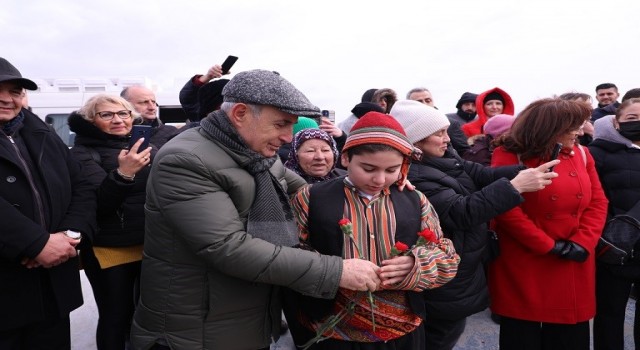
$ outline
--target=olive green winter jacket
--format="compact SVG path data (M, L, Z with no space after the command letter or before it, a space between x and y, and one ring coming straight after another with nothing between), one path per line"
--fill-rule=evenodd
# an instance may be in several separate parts
M136 311L132 328L131 340L135 349L147 349L157 342L168 345L173 349L256 349L266 347L279 333L281 311L279 286L286 286L307 295L331 299L337 291L342 270L342 259L293 248L277 246L263 240L253 238L245 232L249 209L254 199L255 185L253 177L241 167L248 158L230 152L198 127L185 131L161 148L155 159L147 187L145 240L141 282L141 299ZM306 185L305 181L284 167L279 160L269 170L290 193Z

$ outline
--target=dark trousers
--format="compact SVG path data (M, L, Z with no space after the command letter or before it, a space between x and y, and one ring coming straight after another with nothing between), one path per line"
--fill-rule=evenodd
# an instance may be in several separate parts
M499 345L501 350L590 350L590 335L589 322L587 321L574 324L560 324L521 320L502 316L500 326Z
M635 281L631 278L626 278L615 275L608 269L598 263L596 271L596 314L593 325L594 345L594 350L605 350L612 349L616 350L624 348L624 327L626 308L632 285ZM638 323L640 320L640 308L636 307L634 321L634 341L636 345L640 345L640 327Z
M466 318L459 320L447 320L433 319L428 317L424 322L425 334L425 349L430 350L451 350L456 344L464 331L466 324Z
M99 315L96 337L96 341L98 350L123 350L129 338L131 323L137 301L141 262L135 262L116 266L105 269L101 269L92 249L83 249L82 256L85 272L91 284Z
M45 321L34 323L20 328L7 331L0 331L0 349L5 350L68 350L71 348L70 335L70 325L69 316L62 318L56 318Z

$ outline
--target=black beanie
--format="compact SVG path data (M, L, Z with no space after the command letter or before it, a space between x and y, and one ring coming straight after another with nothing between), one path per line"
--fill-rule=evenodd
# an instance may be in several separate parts
M483 101L483 104L491 100L498 100L502 102L504 104L505 101L503 96L498 92L494 91L486 95Z
M361 102L372 102L372 98L374 94L378 89L377 89L373 88L375 89L370 89L368 90L362 95Z
M459 109L461 108L461 105L467 102L471 102L475 103L476 99L478 95L470 92L466 92L464 93L463 93L456 105L456 108Z
M217 109L219 109L223 101L222 91L224 87L229 81L228 79L220 79L218 80L212 81L205 84L201 87L198 92L198 101L199 107L198 112L198 116L200 120L206 117L208 114Z
M373 111L381 113L384 113L384 109L378 104L371 102L362 102L358 104L350 111L358 118L362 117L365 114L369 112Z

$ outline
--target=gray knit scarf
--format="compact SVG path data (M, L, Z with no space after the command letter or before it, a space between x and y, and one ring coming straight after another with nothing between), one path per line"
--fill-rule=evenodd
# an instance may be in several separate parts
M277 155L267 158L248 148L246 144L231 124L223 111L217 110L201 121L201 129L233 153L249 157L249 161L238 165L254 176L256 188L254 200L250 209L246 231L253 237L261 239L276 245L293 246L299 242L296 224L293 219L293 215L286 192L269 170L277 160Z

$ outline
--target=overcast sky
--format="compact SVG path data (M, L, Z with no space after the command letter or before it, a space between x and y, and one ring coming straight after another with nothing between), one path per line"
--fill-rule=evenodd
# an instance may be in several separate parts
M0 54L14 64L26 78L122 77L143 76L150 78L163 90L177 92L189 76L203 73L213 64L220 63L230 54L240 57L231 73L257 68L275 70L295 85L321 109L335 109L338 120L345 118L366 89L373 88L393 88L402 98L412 87L423 86L432 90L437 107L446 112L452 112L459 97L465 90L477 93L498 86L512 95L518 111L534 99L570 91L586 92L593 95L596 84L608 82L616 83L622 92L640 86L638 67L640 56L640 1L546 1L451 0L289 1L225 1L111 0L107 1L41 0L2 0Z

